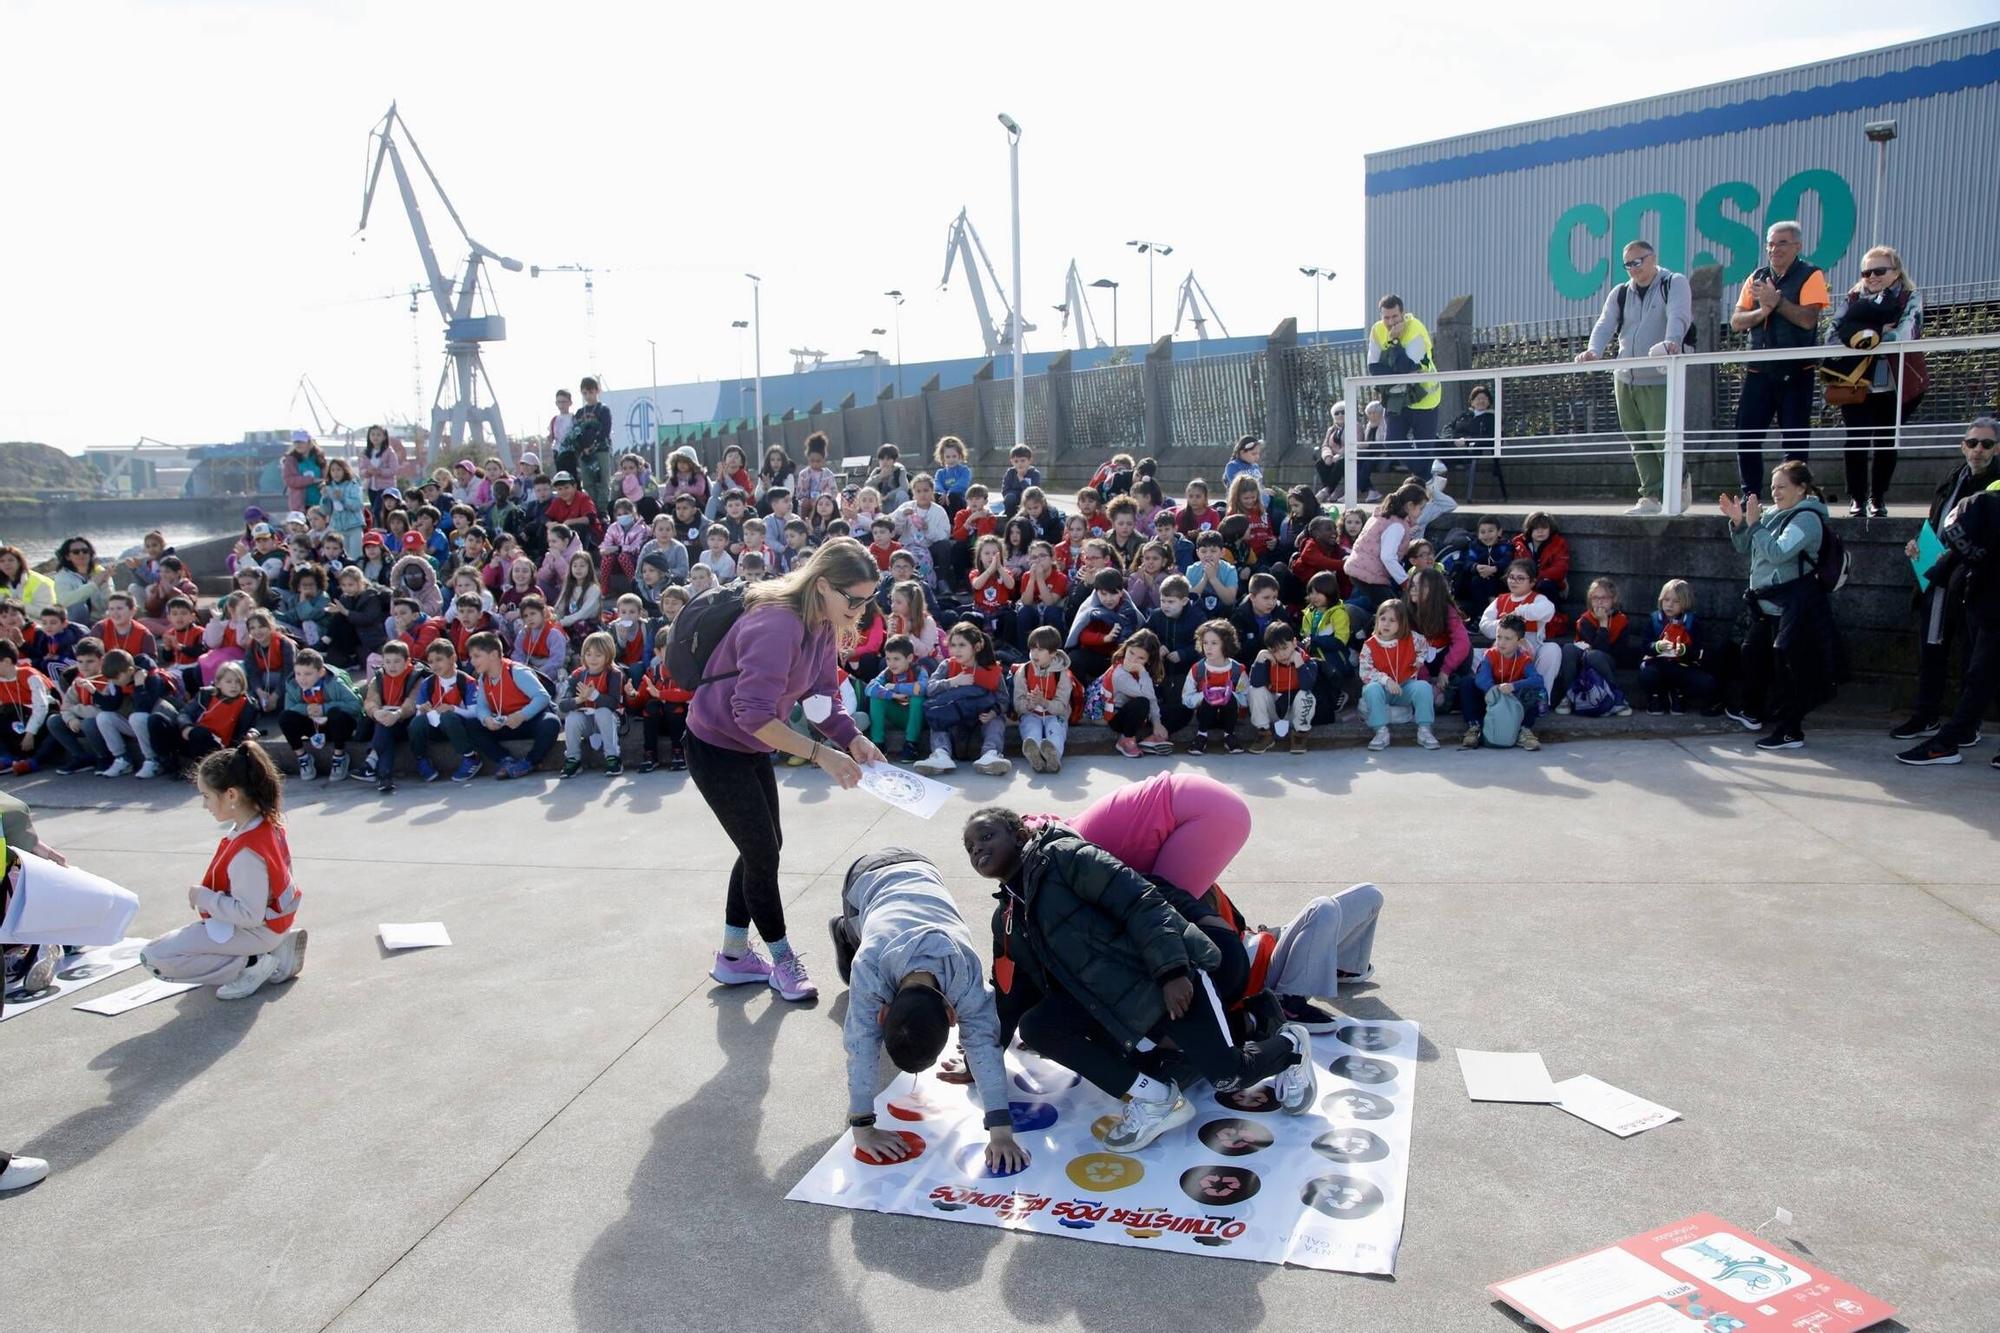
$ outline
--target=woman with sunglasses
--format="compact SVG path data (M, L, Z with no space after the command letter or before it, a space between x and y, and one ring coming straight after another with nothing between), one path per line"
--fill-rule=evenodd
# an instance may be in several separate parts
M64 542L58 551L54 579L56 600L64 606L71 621L85 626L94 625L106 616L113 575L110 569L98 562L93 543L80 536L75 536Z
M1887 517L1885 498L1897 461L1897 395L1901 390L1903 357L1877 356L1870 358L1841 358L1827 364L1830 371L1862 361L1861 383L1844 387L1866 393L1859 401L1838 404L1846 428L1845 477L1850 499L1849 516ZM1921 337L1922 301L1895 248L1878 244L1863 255L1860 279L1850 291L1828 338L1829 344L1866 352L1890 341L1907 343ZM1906 418L1917 405L1910 401L1902 411ZM1838 386L1829 385L1829 398Z
M1951 598L1943 580L1933 580L1919 595L1919 654L1916 704L1911 717L1890 733L1896 740L1926 740L1940 729L1948 665L1954 642L1964 642L1963 604ZM1928 525L1933 534L1942 537L1947 519L1961 501L2000 483L2000 423L1992 416L1980 416L1969 424L1960 443L1962 463L1938 485L1929 508ZM1905 546L1906 555L1914 561L1919 555L1919 542L1913 538Z
M685 747L689 774L738 853L729 877L723 938L710 974L724 985L768 983L786 1001L816 999L817 991L788 939L778 873L783 836L772 755L779 752L818 766L845 789L860 783L860 765L884 762L881 753L858 729L839 698L838 659L841 643L853 637L878 588L879 570L865 547L850 538L830 539L791 574L750 585L743 593L743 612L715 646L689 709ZM788 725L796 706L820 735L816 740ZM748 942L753 923L771 953L767 961Z

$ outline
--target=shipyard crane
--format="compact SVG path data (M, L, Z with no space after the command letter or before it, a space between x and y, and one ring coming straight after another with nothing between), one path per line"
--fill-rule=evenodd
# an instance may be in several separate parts
M1191 269L1180 284L1174 333L1178 337L1183 318L1191 318L1198 341L1208 341L1206 322L1212 318L1225 338L1230 336L1225 324Z
M1093 346L1101 347L1107 345L1098 331L1088 300L1086 289L1076 264L1073 259L1066 274L1064 304L1054 307L1063 315L1063 327L1066 331L1071 319L1075 318L1077 350L1086 350Z
M481 357L481 344L506 339L505 317L488 311L492 301L482 286L484 260L493 260L510 273L524 268L520 260L498 254L471 237L393 102L382 120L370 133L372 156L357 233L365 230L384 160L390 164L427 274L429 289L445 325L446 361L431 411L432 448L475 443L494 449L511 464L512 454L495 395ZM455 283L445 275L432 243L397 142L400 136L416 159L469 250L462 275ZM486 402L479 401L482 384ZM490 445L483 439L490 428Z
M314 438L351 437L354 429L342 421L307 372L301 374L288 408L288 415L298 407L302 397L314 423Z
M793 374L800 374L818 370L829 354L825 350L800 347L786 349L794 358Z
M991 358L1013 349L1017 322L1022 332L1035 332L1036 326L1019 319L1016 313L1017 301L1011 302L970 219L966 208L962 207L948 232L944 274L940 284L941 290L948 287L954 264L961 261L979 322L985 354ZM993 321L979 272L982 267L998 296L1005 314L1004 322L997 324Z

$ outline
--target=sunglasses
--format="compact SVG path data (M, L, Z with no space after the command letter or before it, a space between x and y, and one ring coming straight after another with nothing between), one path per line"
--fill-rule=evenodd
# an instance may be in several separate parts
M1962 439L1961 443L1963 447L1990 450L2000 447L2000 441L1969 436Z
M1887 267L1872 267L1861 269L1861 275L1865 278L1870 278L1884 276L1897 270Z
M1633 270L1643 266L1651 256L1643 256L1637 259L1632 259L1624 260L1622 266L1628 270Z

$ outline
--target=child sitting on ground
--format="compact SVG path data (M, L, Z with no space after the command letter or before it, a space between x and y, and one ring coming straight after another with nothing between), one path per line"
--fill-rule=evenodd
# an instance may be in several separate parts
M302 895L293 880L291 859L281 814L281 777L269 756L255 741L205 757L195 776L205 812L227 829L200 882L189 890L188 902L201 919L146 944L140 960L158 980L217 987L217 999L241 1000L264 985L290 981L303 969L308 933L294 926Z
M560 679L564 673L568 659L569 649L568 639L561 627L553 624L544 600L538 593L525 596L519 604L519 625L514 644L515 655L520 661L550 679Z
M154 714L164 708L171 715L171 705L167 703L168 687L165 678L151 668L150 659L138 660L119 649L104 654L103 679L94 699L100 736L114 761L98 775L116 779L136 772L126 753L127 740L135 744L143 761L136 771L138 778L154 778L162 772L154 742L163 734Z
M1510 614L1500 618L1494 646L1477 654L1474 674L1460 681L1460 704L1467 726L1461 749L1476 750L1485 741L1504 749L1509 743L1505 735L1513 733L1512 743L1529 752L1542 748L1532 729L1546 698L1546 686L1525 643L1526 625L1519 615Z
M1474 542L1450 556L1447 572L1452 576L1454 594L1461 607L1482 608L1505 590L1505 571L1515 558L1512 541L1506 537L1500 518L1483 514L1476 523Z
M80 641L76 651L78 667L69 684L61 693L58 712L48 723L49 733L66 752L68 757L58 771L65 776L98 769L110 763L110 755L97 726L95 696L103 686L102 673L103 650L95 638Z
M1104 698L1106 725L1121 738L1116 744L1119 752L1129 758L1172 753L1173 748L1164 719L1159 693L1165 672L1161 642L1150 630L1140 629L1121 645L1120 660L1107 669L1099 682Z
M1514 558L1528 561L1535 572L1534 587L1556 603L1569 594L1568 576L1571 556L1568 540L1557 530L1553 517L1544 512L1538 511L1527 515L1522 531L1513 539Z
M890 727L897 727L905 738L899 757L905 762L914 762L923 756L918 744L924 723L924 693L926 674L915 644L907 633L898 632L888 635L882 646L883 670L864 686L868 704L870 740L880 749L885 748Z
M343 674L329 668L317 649L301 649L295 659L293 675L286 689L279 725L297 758L300 780L312 780L316 775L316 751L330 750L328 780L337 783L347 780L350 760L345 749L362 719L362 703Z
M939 655L942 630L939 623L929 612L929 600L922 583L914 578L893 584L889 598L890 612L887 627L888 636L907 636L912 642L915 662L926 667L935 663Z
M667 666L666 653L672 634L671 619L656 632L651 665L634 680L628 679L628 707L637 706L641 715L643 755L640 772L652 772L658 768L660 742L664 734L668 745L668 766L671 771L683 771L686 767L683 745L692 691L682 688L673 678ZM677 588L663 599L663 607L672 604L677 614L685 595Z
M1418 667L1428 643L1410 629L1407 606L1401 599L1391 598L1376 608L1373 631L1361 648L1359 667L1365 721L1373 733L1367 747L1371 750L1385 750L1390 744L1390 710L1393 704L1407 704L1414 711L1419 745L1429 750L1440 747L1433 731L1434 699L1431 684L1419 676Z
M1011 766L1004 756L1005 721L1001 691L1003 686L1002 670L985 631L969 621L960 621L947 636L947 658L941 670L930 677L925 688L927 721L932 731L932 754L915 764L918 771L934 775L952 771L957 766L952 753L955 742L976 737L980 754L973 767L982 774L1004 776Z
M622 773L619 732L626 692L626 678L616 661L617 647L612 635L601 630L586 637L580 652L580 666L567 677L556 702L556 711L562 718L565 758L560 777L572 778L581 770L586 736L590 736L592 746L604 752L604 773L611 777Z
M1690 705L1699 707L1705 716L1719 709L1719 691L1712 650L1702 642L1701 623L1697 621L1694 589L1686 580L1675 579L1664 582L1657 599L1657 608L1652 617L1649 650L1639 665L1640 682L1648 697L1648 712L1682 714Z
M244 672L253 718L261 714L275 715L282 710L286 688L292 677L297 649L291 640L278 632L275 616L269 611L260 608L251 612L247 618L248 641L241 667Z
M1533 562L1516 558L1505 571L1506 590L1487 606L1481 617L1479 630L1489 641L1495 638L1500 617L1511 614L1520 615L1526 627L1525 641L1550 694L1559 697L1563 683L1561 646L1546 641L1547 626L1556 612L1549 596L1536 587Z
M258 710L249 698L246 676L241 664L229 663L218 669L215 683L198 698L196 708L190 710L193 720L178 726L176 751L184 765L198 765L211 754L241 745L255 736L254 726Z
M1191 755L1201 755L1207 751L1211 734L1220 730L1226 753L1242 753L1244 748L1235 733L1236 723L1248 704L1248 673L1237 658L1239 643L1235 628L1229 620L1217 618L1201 624L1196 636L1201 655L1187 675L1182 690L1183 705L1193 712L1195 730L1186 750Z
M33 666L20 662L20 650L11 642L0 640L0 765L17 775L32 773L65 747L44 732L52 704L57 702L57 693L50 680Z
M1125 576L1120 569L1107 567L1097 571L1092 578L1091 591L1077 610L1064 644L1079 675L1086 679L1095 679L1112 665L1122 641L1141 627L1141 617L1126 597Z
M468 782L481 770L482 760L471 737L471 729L477 722L476 683L470 673L462 673L455 649L448 639L437 638L423 651L428 673L418 684L416 709L411 720L409 738L419 777L426 782L436 782L442 774L429 759L432 744L442 738L460 759L450 778L454 782Z
M1629 629L1627 617L1619 607L1617 585L1610 577L1598 577L1587 589L1588 610L1576 620L1574 643L1565 651L1564 675L1574 681L1579 667L1587 665L1608 683L1614 682L1616 669L1637 667L1646 649L1637 632ZM1612 716L1629 716L1633 709L1617 694ZM1554 712L1565 715L1571 711L1571 700L1566 696L1557 702Z
M1030 632L1026 642L1028 661L1015 667L1013 679L1013 706L1017 717L1023 753L1034 772L1060 772L1068 727L1081 703L1082 688L1070 670L1069 656L1061 650L1061 635L1052 627L1040 626Z
M1233 609L1230 618L1236 629L1241 646L1239 660L1249 666L1265 642L1266 632L1271 625L1289 621L1280 602L1280 586L1276 577L1268 573L1259 572L1249 576L1244 599Z
M1281 620L1273 620L1265 630L1262 649L1250 669L1250 702L1252 721L1257 730L1249 746L1252 753L1266 753L1278 739L1289 737L1289 753L1305 754L1306 740L1316 713L1317 664L1301 651L1298 632Z
M367 760L356 779L375 781L383 794L393 793L397 741L410 739L423 675L414 666L408 645L398 642L384 645L378 670L371 676L365 688L363 700L364 714L374 723Z

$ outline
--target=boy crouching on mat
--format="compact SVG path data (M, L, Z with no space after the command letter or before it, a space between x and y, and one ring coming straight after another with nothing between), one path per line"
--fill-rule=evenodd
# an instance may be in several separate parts
M971 934L933 862L916 852L892 846L858 859L849 870L843 892L843 913L829 922L839 973L851 989L844 1027L850 1101L848 1118L857 1150L883 1161L899 1160L910 1151L901 1137L876 1127L873 1109L880 1049L886 1048L896 1068L913 1074L931 1067L943 1050L954 1021L985 1112L984 1123L990 1134L984 1160L993 1172L1012 1173L1028 1164L1029 1156L1013 1136L995 1002Z

